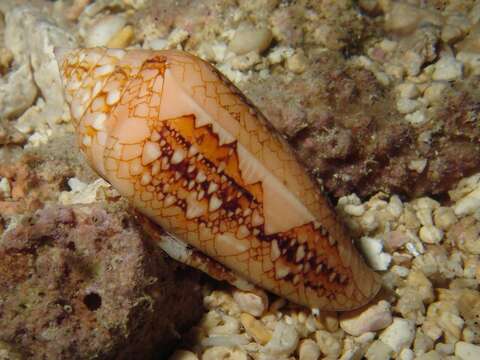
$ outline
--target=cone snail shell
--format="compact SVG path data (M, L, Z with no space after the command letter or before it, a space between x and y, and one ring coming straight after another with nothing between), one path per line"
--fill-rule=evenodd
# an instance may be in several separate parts
M94 170L109 182L143 214L170 233L248 281L299 304L326 310L350 310L367 303L380 290L379 276L369 269L355 249L350 238L326 199L296 159L290 148L269 126L262 114L226 79L211 65L192 55L178 51L158 51L94 48L92 49L56 50L60 71L80 146Z

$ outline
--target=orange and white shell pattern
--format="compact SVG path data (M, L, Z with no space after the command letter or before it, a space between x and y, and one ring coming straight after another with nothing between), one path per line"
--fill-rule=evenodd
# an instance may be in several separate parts
M297 160L288 146L267 124L263 116L242 94L211 65L192 55L177 51L155 51L94 48L57 51L57 55L69 105L81 148L93 168L108 181L140 211L167 231L241 277L278 295L297 303L321 309L336 310L354 309L368 302L380 289L379 277L366 266L329 204Z

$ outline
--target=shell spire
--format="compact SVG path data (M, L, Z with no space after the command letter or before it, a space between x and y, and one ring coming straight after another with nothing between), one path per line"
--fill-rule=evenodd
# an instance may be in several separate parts
M57 50L58 61L80 148L85 154L91 166L148 218L179 239L244 279L299 304L327 310L347 310L360 307L376 295L380 287L379 277L365 263L354 247L350 238L326 199L296 159L288 145L272 130L260 112L226 79L212 66L196 57L180 51L159 51L94 48L90 49Z

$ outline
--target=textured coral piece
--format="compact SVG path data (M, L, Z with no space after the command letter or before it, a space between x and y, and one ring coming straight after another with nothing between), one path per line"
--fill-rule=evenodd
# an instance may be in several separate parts
M105 49L80 49L57 52L67 100L70 106L80 145L92 167L129 199L136 208L167 231L235 274L294 302L317 308L333 310L347 310L363 305L376 294L380 286L378 276L366 266L331 208L283 140L269 128L265 119L238 89L206 62L184 52Z

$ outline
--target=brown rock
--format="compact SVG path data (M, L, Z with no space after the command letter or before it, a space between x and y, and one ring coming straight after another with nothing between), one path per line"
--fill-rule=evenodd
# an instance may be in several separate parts
M99 205L75 207L54 207L41 210L4 234L0 248L0 340L27 358L38 359L82 359L86 358L119 359L151 358L156 351L168 349L180 332L198 318L202 310L200 288L196 274L163 257L160 251L151 246L127 214L122 212L109 213Z

